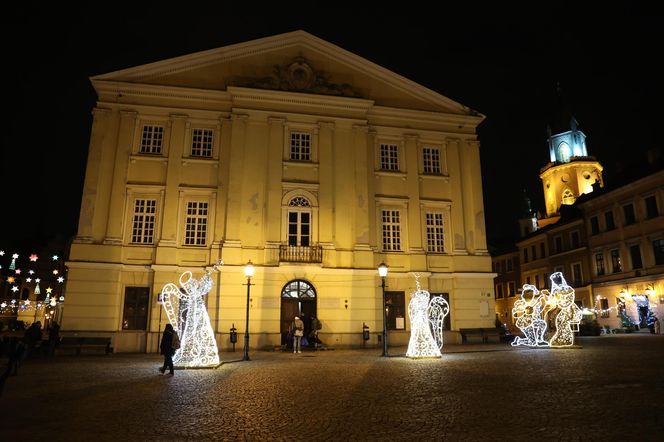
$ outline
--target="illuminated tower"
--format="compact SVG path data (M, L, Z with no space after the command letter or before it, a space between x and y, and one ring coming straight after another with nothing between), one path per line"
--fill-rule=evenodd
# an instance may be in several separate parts
M578 127L578 122L564 106L559 105L556 117L548 129L548 136L550 162L540 170L540 175L543 185L546 213L547 218L556 217L562 204L573 204L578 196L594 191L592 186L596 181L603 188L602 174L603 166L593 157L588 155L584 133Z

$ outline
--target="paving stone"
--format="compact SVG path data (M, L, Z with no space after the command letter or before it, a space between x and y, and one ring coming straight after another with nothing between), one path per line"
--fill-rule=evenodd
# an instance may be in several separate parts
M664 336L609 336L580 338L578 348L566 350L512 348L508 345L446 346L442 359L411 360L402 356L406 348L390 349L392 357L382 358L378 349L293 353L253 351L249 362L229 362L241 358L241 352L222 354L223 365L213 370L177 370L174 377L158 375L161 358L156 355L114 354L107 356L58 356L52 359L31 359L24 362L17 376L8 377L0 403L1 440L98 441L206 441L429 441L593 441L616 440L628 435L636 440L664 440L664 410L659 399L664 397Z

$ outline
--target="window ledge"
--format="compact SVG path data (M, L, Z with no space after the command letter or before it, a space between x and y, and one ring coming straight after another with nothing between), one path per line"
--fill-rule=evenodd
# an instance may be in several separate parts
M404 180L406 180L407 176L406 172L394 171L376 170L375 172L375 176L376 178L383 177L399 177L403 179Z

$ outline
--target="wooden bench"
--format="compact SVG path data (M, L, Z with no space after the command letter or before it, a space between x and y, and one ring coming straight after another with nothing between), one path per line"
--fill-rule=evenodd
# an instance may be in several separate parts
M481 328L463 328L459 330L462 338L462 344L473 342L484 343L484 336Z
M77 356L80 355L82 350L92 348L101 349L103 348L106 355L112 353L113 349L111 346L111 337L63 337L59 345L60 348L74 348Z

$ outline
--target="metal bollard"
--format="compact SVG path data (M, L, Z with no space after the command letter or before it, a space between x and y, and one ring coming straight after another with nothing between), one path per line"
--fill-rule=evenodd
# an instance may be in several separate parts
M370 338L369 328L364 322L363 324L362 332L363 334L363 340L365 344Z
M233 347L233 353L235 350L235 345L237 342L237 330L234 325L234 323L233 323L231 328L230 329L230 342L232 343Z

